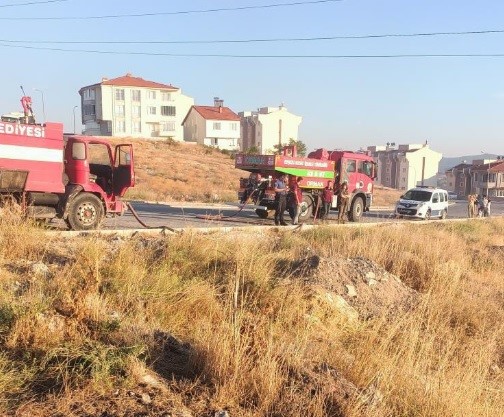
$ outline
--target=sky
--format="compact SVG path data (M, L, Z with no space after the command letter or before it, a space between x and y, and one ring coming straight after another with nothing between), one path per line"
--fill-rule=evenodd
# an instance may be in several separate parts
M64 122L66 131L73 131L74 112L78 130L80 119L80 87L101 82L102 77L115 78L129 73L142 78L179 87L199 105L212 105L216 95L236 112L283 104L293 113L303 117L299 137L310 150L318 148L355 150L370 145L417 143L429 143L431 148L448 156L488 153L503 154L504 120L504 1L500 0L319 0L145 0L141 2L122 0L0 0L0 42L2 91L0 95L0 113L20 110L21 85L33 99L35 112L39 121L45 109L46 121ZM329 40L223 43L187 43L191 41L265 40L322 37L355 37ZM368 35L405 35L425 33L487 31L503 31L481 34L385 37L361 37ZM91 16L142 14L146 16L91 19ZM434 57L405 55L483 55L499 56Z

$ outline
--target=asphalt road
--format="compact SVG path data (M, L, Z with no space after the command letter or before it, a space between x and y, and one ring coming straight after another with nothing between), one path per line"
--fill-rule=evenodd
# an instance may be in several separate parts
M182 204L176 203L156 204L141 202L132 202L132 205L144 223L151 227L192 228L241 226L273 225L273 219L260 219L251 208L244 208L240 213L238 207L224 205ZM131 213L127 212L124 216L107 219L103 225L105 229L137 229L142 228ZM365 214L360 222L376 222L397 221L393 215L393 207L373 209ZM465 218L467 214L467 203L463 201L455 201L450 204L448 218ZM492 215L504 215L504 202L492 202ZM336 221L337 211L330 215L329 222ZM314 219L309 219L308 224L312 223ZM286 212L286 220L289 218Z

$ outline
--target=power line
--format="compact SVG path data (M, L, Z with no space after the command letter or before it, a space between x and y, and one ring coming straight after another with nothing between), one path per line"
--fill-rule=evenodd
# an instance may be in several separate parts
M79 16L57 17L0 17L0 20L79 20L106 19L145 17L175 15L197 14L232 11L239 11L257 9L261 9L285 7L304 5L341 2L345 0L312 0L310 1L299 1L287 3L278 3L262 5L246 6L227 8L201 9L197 10L190 10L170 12L157 12L149 13L127 14L106 15L92 16ZM54 1L67 1L65 0L51 0Z
M17 43L50 44L212 44L235 43L259 43L282 42L293 42L314 41L337 40L362 39L394 38L409 37L457 36L464 35L499 34L504 33L504 29L497 29L495 30L463 31L453 32L430 32L426 33L396 34L380 34L358 35L343 35L319 37L289 38L266 38L252 39L212 40L192 40L170 41L60 41L38 40L16 40L0 39L0 42Z
M0 8L13 7L20 6L35 5L51 3L64 2L69 1L67 0L45 0L41 1L35 1L23 3L11 4L6 4L0 5Z
M0 42L0 47L20 48L22 49L41 50L63 52L93 53L98 54L121 55L151 56L166 57L184 57L207 58L230 58L253 59L380 59L403 58L497 58L504 57L504 53L482 54L388 54L366 55L248 55L226 54L190 54L168 53L121 51L82 50L78 49L53 48L29 46L2 44Z

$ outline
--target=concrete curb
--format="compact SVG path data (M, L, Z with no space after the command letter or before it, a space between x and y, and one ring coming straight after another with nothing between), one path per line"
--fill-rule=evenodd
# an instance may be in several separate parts
M263 234L267 232L275 231L280 232L292 232L312 230L319 227L338 228L346 227L363 229L375 227L400 227L406 225L420 225L437 224L437 222L448 223L456 223L470 221L482 221L486 218L462 218L458 219L434 220L397 220L384 222L362 223L356 223L350 222L343 224L333 223L311 224L291 225L282 227L273 225L243 226L235 227L231 226L227 227L213 227L197 228L193 227L185 228L175 228L173 232L162 228L150 229L99 230L89 231L49 231L45 232L50 236L57 237L83 237L95 235L116 236L132 237L136 235L169 236L168 235L195 233L196 234L210 234L221 233L242 232ZM500 218L504 215L496 215L495 217Z

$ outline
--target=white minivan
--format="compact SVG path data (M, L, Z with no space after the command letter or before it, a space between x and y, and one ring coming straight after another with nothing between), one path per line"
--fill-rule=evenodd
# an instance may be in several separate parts
M448 192L444 189L429 187L416 187L409 190L403 195L400 198L396 205L395 212L396 216L403 217L426 219L435 218L445 219L447 217L448 209Z

